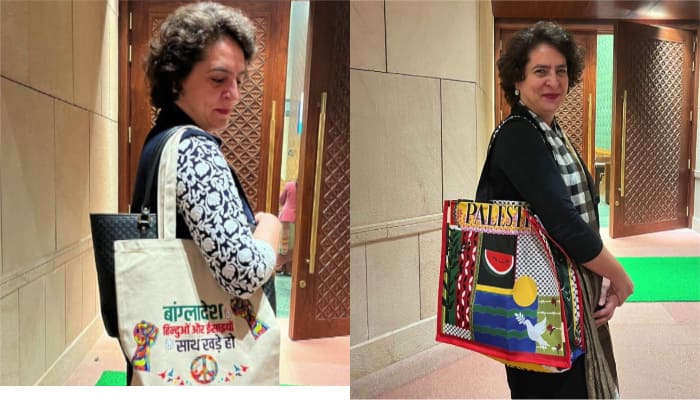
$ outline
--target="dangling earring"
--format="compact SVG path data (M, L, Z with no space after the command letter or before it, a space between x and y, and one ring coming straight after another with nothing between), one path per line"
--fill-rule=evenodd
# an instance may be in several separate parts
M518 97L519 97L520 93L519 89L516 88L514 91L515 96Z

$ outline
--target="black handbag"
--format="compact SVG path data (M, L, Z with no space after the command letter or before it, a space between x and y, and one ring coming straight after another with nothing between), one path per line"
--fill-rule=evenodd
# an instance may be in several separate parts
M157 147L155 160L150 166L147 177L144 201L141 213L99 214L90 214L91 229L98 282L102 318L107 334L112 337L119 337L118 328L116 291L114 269L114 242L118 240L153 238L158 238L158 230L157 215L150 213L150 208L148 204L155 177L156 169L160 163L160 155L167 140L177 131L177 127L171 129L166 133Z

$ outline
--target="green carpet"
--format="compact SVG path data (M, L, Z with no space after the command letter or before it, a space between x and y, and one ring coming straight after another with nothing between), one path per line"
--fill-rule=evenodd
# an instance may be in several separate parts
M672 301L676 302L693 301L700 301L700 257L622 257L618 259L632 279L635 286L635 291L628 301L633 302L657 302Z
M126 372L122 371L111 371L108 370L104 371L95 385L96 386L126 386Z

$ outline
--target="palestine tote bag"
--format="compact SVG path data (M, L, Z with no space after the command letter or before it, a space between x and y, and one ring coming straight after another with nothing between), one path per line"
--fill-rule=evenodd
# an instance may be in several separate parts
M221 384L244 385L279 385L279 372L280 332L274 313L262 289L257 290L248 300L232 296L219 287L195 243L191 240L176 239L176 183L177 149L184 129L180 129L166 143L160 159L158 186L158 239L116 240L114 256L120 345L134 369L131 385L208 385Z
M442 228L442 248L438 302L436 340L472 350L493 358L509 366L539 372L562 372L571 368L572 363L585 349L581 282L576 267L566 253L549 235L538 218L524 202L504 201L479 202L468 200L448 200L444 202ZM492 136L480 182L481 186L489 162L495 137L503 125L511 119L520 117L511 116L501 123Z
M451 344L479 352L510 366L540 372L562 372L570 369L574 359L582 354L584 346L584 329L582 315L582 295L579 277L569 258L548 235L539 221L524 203L498 201L483 203L466 200L450 200L444 202L443 219L443 235L437 320L437 341Z

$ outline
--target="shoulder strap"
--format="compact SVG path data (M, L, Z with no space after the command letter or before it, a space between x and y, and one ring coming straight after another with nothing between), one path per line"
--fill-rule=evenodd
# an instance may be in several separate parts
M179 126L176 126L171 128L162 135L154 151L154 157L152 157L147 172L147 177L143 202L141 208L143 213L148 214L151 209L150 205L151 195L153 188L153 183L160 164L160 160L163 148L171 136L178 130Z
M526 121L537 129L533 123L527 118L523 116L510 114L511 115L501 122L492 134L488 147L486 156L477 187L475 200L480 201L485 201L492 200L491 185L487 178L487 172L489 168L493 151L493 147L497 135L504 125L510 121L516 119L521 119Z

